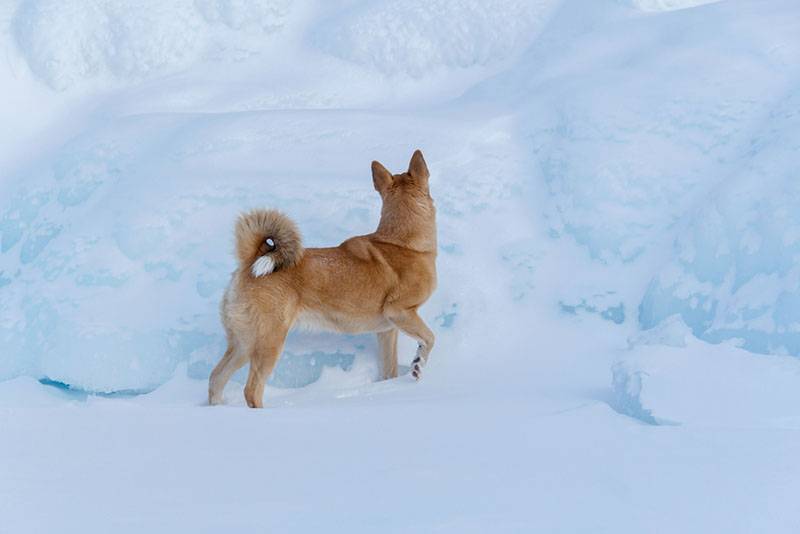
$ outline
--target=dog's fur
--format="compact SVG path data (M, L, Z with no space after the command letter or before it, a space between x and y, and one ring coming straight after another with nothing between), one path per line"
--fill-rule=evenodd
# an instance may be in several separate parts
M244 393L248 407L263 407L264 386L280 355L289 329L298 324L346 333L376 332L382 357L384 378L397 377L397 331L401 331L418 341L417 355L412 365L412 375L418 379L434 343L434 336L416 311L431 296L436 284L435 262L437 247L435 212L428 185L429 172L422 154L418 149L413 155L407 172L393 175L377 161L372 162L373 185L382 198L381 220L375 233L348 239L337 247L303 249L297 227L288 217L274 210L255 210L240 216L236 228L236 248L239 264L226 291L221 307L221 313L228 340L227 350L209 379L209 403L220 404L225 385L234 372L249 362L250 368Z

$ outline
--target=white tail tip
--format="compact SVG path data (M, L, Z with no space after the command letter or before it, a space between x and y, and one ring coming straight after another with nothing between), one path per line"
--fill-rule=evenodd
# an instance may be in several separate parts
M260 257L252 264L251 271L254 277L258 277L266 275L272 273L275 267L275 263L271 256L265 255Z

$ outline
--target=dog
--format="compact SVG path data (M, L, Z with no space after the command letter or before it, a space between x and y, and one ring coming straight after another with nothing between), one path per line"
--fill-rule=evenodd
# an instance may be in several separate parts
M418 309L432 294L436 285L437 236L434 204L429 191L429 172L423 154L418 149L412 156L407 172L393 175L380 162L372 161L373 186L382 199L381 217L375 233L351 238L332 248L303 248L300 232L290 218L275 210L254 210L239 216L235 231L238 269L234 272L221 304L221 315L228 343L226 352L211 374L209 381L209 404L214 405L222 403L224 387L232 375L249 361L250 367L244 394L248 407L263 408L264 386L281 354L287 334L293 327L300 326L344 333L376 333L382 360L383 379L397 377L397 338L399 330L419 342L410 373L418 381L434 345L434 334L418 314Z

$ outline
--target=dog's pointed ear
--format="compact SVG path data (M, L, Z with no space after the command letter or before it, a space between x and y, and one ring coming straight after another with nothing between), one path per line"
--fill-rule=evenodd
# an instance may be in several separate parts
M372 171L373 183L376 191L382 194L391 184L393 179L392 175L382 164L377 161L373 161L371 165Z
M413 154L409 165L408 174L419 179L426 179L430 177L428 168L422 153L418 148Z

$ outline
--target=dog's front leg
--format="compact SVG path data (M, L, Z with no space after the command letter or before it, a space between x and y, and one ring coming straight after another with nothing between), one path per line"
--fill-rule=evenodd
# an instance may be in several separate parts
M419 316L416 309L399 310L389 314L388 318L391 323L396 326L399 330L418 341L418 347L416 356L412 363L411 372L412 376L418 380L421 378L421 369L427 362L430 353L434 345L435 337L433 333Z

